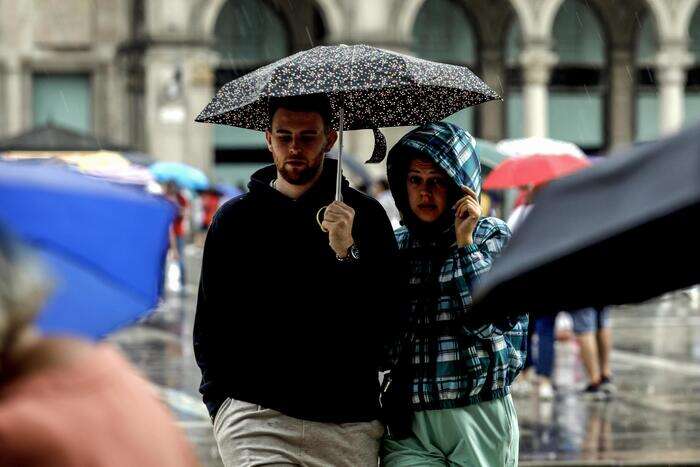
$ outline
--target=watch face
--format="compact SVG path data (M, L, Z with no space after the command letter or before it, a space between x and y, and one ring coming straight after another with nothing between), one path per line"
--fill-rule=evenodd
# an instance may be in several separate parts
M354 260L359 260L360 258L359 250L356 245L352 245L350 248L350 257L351 255Z

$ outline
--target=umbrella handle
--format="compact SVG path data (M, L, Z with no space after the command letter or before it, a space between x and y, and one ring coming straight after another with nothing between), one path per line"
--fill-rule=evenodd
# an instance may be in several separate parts
M323 227L322 224L322 220L323 214L327 208L329 206L323 206L317 211L316 218L317 223L322 231L327 234L328 230Z

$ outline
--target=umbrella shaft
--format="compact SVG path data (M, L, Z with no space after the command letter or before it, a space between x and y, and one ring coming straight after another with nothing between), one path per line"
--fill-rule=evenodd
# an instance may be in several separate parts
M344 118L344 110L343 108L340 109L339 124L339 147L338 162L336 184L336 188L335 201L342 201L342 195L341 191L342 183L342 168L343 146L343 140Z

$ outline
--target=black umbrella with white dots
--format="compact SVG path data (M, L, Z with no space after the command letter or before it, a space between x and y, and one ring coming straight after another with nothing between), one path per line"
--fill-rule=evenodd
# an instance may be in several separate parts
M331 111L331 126L340 131L340 158L342 158L342 130L373 129L375 136L375 149L369 162L381 162L386 154L386 141L377 128L395 126L416 125L441 120L465 108L500 97L466 67L433 62L365 45L321 46L295 54L258 69L224 85L195 121L221 124L262 131L269 127L268 99L319 94L329 97ZM339 183L335 198L340 199Z

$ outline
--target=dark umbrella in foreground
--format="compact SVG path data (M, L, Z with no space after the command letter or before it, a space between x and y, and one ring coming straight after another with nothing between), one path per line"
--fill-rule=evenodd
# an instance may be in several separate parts
M437 63L364 45L321 46L295 54L258 69L226 84L195 120L263 131L269 127L268 102L269 97L285 97L320 94L330 99L332 127L340 131L339 158L342 162L342 130L373 129L375 136L375 150L369 162L380 162L385 156L386 142L377 128L394 126L415 125L440 120L467 107L498 98L497 94L466 67ZM342 164L338 164L338 180L335 199L340 199L340 181Z
M615 154L590 168L554 182L538 196L534 208L477 290L475 310L479 317L494 317L524 310L536 313L544 313L585 307L638 302L700 282L700 156L700 126L695 126L672 137Z

